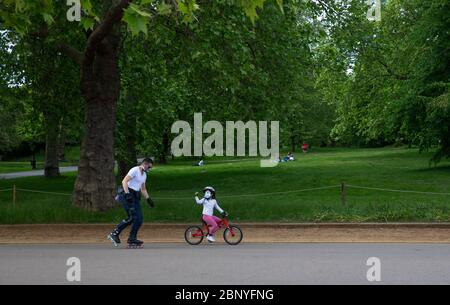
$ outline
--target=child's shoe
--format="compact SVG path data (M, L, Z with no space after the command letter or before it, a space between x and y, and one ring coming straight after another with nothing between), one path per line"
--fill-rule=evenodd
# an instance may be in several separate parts
M209 235L208 234L207 239L210 243L216 242L215 238L211 235Z

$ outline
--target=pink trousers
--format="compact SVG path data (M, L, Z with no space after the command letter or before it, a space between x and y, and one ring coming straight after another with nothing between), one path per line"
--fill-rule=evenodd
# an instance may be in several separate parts
M209 233L210 235L214 235L219 228L219 225L218 225L221 221L221 219L215 216L203 215L202 219L210 226L209 229Z

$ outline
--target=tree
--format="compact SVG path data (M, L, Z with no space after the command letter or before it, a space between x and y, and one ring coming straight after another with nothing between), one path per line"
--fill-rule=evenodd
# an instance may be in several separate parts
M397 143L419 146L422 150L437 147L437 151L432 160L437 162L443 157L450 157L449 137L449 71L449 21L446 13L450 7L448 1L437 0L427 1L415 1L396 0L387 2L383 9L383 18L380 24L371 24L363 20L349 26L353 37L340 37L340 41L346 41L354 48L346 48L353 63L352 71L340 85L342 89L338 109L338 123L335 129L335 134L342 139L346 138L347 143L371 145L381 145Z
M88 0L82 1L85 14L81 23L88 30L84 49L82 53L66 43L61 43L61 50L79 64L81 72L80 87L86 108L85 125L85 132L82 144L78 175L74 187L73 202L75 206L93 210L105 210L113 206L115 189L114 168L114 133L116 121L116 111L120 88L120 77L118 66L120 35L120 26L123 19L133 33L147 32L147 23L156 15L161 15L173 17L180 17L183 23L188 24L195 20L195 13L199 7L195 0L157 1L106 0L95 6ZM51 0L32 1L28 2L12 0L8 0L0 3L0 18L2 27L11 28L21 34L31 30L32 24L31 20L42 19L48 24L57 27L54 23L55 6ZM264 4L265 0L236 0L229 3L241 6L253 21L256 17L256 10Z
M44 172L46 177L54 177L59 175L59 156L61 145L66 140L61 136L68 133L69 129L79 126L75 113L79 109L80 99L77 88L78 74L72 63L65 60L60 55L58 46L53 43L59 40L67 26L49 32L47 23L41 22L35 25L33 30L21 36L9 30L3 32L4 41L7 45L7 60L3 57L4 76L9 83L9 91L20 90L21 96L16 98L16 105L26 105L24 119L36 121L32 124L20 123L22 138L32 142L45 141L45 153ZM64 118L70 116L74 119L69 124L63 124ZM75 41L74 37L65 34L65 37ZM44 139L40 139L39 130L44 134Z
M0 126L3 126L0 130L0 160L2 155L17 147L20 142L20 136L17 127L17 122L20 117L20 111L15 111L16 106L14 103L15 99L20 95L21 91L20 89L14 86L14 82L21 78L11 67L15 64L14 57L11 53L11 45L15 43L14 37L10 37L7 32L0 32L0 114Z

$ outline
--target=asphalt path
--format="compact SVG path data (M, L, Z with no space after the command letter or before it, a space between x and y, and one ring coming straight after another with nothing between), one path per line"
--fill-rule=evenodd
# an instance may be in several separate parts
M255 243L230 246L223 244L202 244L198 246L191 246L181 243L154 243L145 245L144 249L126 249L122 246L117 248L104 244L79 245L75 244L41 245L0 244L0 284L172 284L191 285L214 284L230 285L243 284L388 284L450 284L450 244L402 244L300 243ZM367 275L369 270L374 271L373 260L368 262L370 258L380 261L379 269L380 281L369 282ZM67 278L74 280L73 268L78 264L67 260L73 256L80 261L80 281L69 282Z
M43 176L44 176L44 170L33 170L31 171L24 171L20 172L8 173L0 174L0 179L13 179L26 177ZM65 167L59 167L60 173L74 172L79 170L77 166L67 166Z

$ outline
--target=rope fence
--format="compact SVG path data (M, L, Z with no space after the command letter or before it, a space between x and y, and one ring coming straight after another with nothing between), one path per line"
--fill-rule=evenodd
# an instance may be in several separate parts
M373 190L390 192L407 193L421 194L430 195L450 195L450 193L430 192L419 191L407 190L390 189L384 188L369 187L359 186L347 184L346 186L350 188L363 189Z
M240 198L245 197L268 196L273 196L303 192L324 190L331 189L339 189L340 187L342 205L346 205L348 190L349 188L358 189L362 189L380 191L384 192L407 193L426 195L436 195L449 196L450 193L442 192L432 192L408 190L404 190L384 188L360 186L351 184L342 183L339 185L335 185L302 189L283 191L276 192L258 193L247 194L225 195L220 196L220 198ZM21 192L37 193L41 194L65 196L72 196L72 193L66 193L45 191L33 190L29 189L17 188L16 188L15 184L13 188L4 189L0 189L0 192L6 192L13 191L13 202L15 205L17 196L16 193ZM152 197L153 199L158 200L184 200L193 199L193 196L187 196L185 197Z
M48 194L68 196L72 196L72 194L66 193L53 192L43 191L33 190L17 188L16 190L19 191L26 192L37 193Z

